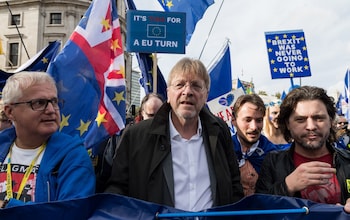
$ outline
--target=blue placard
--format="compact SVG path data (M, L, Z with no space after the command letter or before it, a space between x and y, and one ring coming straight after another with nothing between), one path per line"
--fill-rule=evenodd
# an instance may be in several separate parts
M304 33L302 30L295 30L292 31L265 32L266 41L270 68L272 79L283 78L304 77L311 76L309 61Z
M185 48L186 14L181 12L167 12L151 11L129 10L127 13L127 51L131 52L152 53L170 53L185 54Z

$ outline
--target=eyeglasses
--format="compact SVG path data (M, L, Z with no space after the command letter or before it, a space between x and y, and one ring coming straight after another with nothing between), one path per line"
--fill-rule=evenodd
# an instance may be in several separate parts
M50 103L51 103L54 109L57 110L61 108L63 108L64 102L64 101L57 98L54 98L50 99L36 99L24 102L21 102L11 103L11 105L28 104L33 109L31 110L38 111L44 111L47 107L49 102Z
M202 92L204 90L204 86L199 82L193 81L194 82L189 82L189 85L187 82L183 81L178 81L180 82L175 82L172 86L174 89L178 91L183 90L188 86L189 86L192 91L198 92Z
M339 122L336 124L341 125L348 125L348 122Z

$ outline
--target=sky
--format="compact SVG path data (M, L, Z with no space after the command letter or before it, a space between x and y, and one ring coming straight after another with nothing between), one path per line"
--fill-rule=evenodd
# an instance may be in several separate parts
M280 0L216 0L214 4L209 7L203 17L197 24L195 31L186 49L186 54L157 54L159 66L165 78L173 65L184 56L194 58L199 58L208 68L228 38L230 42L231 61L232 71L232 79L239 79L253 82L255 86L255 92L264 91L271 95L288 91L291 86L290 78L282 79L272 79L271 75L265 39L265 32L293 30L303 30L309 57L311 77L293 78L294 85L310 85L322 87L327 90L329 94L335 97L340 93L344 94L344 78L347 68L350 68L350 0L296 0L292 1ZM155 10L156 6L149 0L134 0L139 10Z

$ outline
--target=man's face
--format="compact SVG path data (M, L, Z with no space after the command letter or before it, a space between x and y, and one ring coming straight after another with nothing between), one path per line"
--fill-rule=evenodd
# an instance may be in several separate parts
M161 100L155 97L150 97L144 104L143 106L142 113L143 120L150 119L148 118L153 118L154 116L162 105L164 103Z
M172 109L176 116L180 121L189 120L193 119L198 117L200 111L204 105L207 99L208 92L205 86L204 80L195 75L190 73L188 74L179 73L172 79L171 83L167 89L168 102L171 104Z
M295 109L289 118L287 126L295 143L297 147L307 151L320 149L326 146L326 141L329 137L330 131L332 124L331 119L328 114L325 106L322 101L318 100L309 100L305 101L301 101L297 104Z
M233 120L233 124L237 130L237 135L239 139L242 144L250 147L255 143L257 142L260 137L263 126L263 118L264 116L262 112L258 110L257 106L255 104L247 102L248 103L243 104L239 110L235 113L236 117Z
M273 106L270 106L269 109L269 119L272 125L276 128L278 128L278 124L277 119L279 115L280 111L280 107L277 105Z
M28 138L41 138L48 137L55 132L59 128L60 122L60 111L53 107L52 103L48 103L47 108L41 111L36 111L32 109L30 104L25 103L23 104L9 105L5 107L5 111L7 115L15 125L17 134L19 137ZM55 87L48 83L42 83L31 86L23 91L23 97L17 102L25 102L37 99L50 99L57 98L57 91Z
M345 117L339 117L337 122L336 127L338 129L346 129L348 125L348 123Z

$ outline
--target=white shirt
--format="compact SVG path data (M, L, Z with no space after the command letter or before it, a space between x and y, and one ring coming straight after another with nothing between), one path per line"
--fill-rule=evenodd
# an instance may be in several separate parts
M171 114L169 114L170 133L174 180L174 186L175 208L187 211L200 211L206 209L211 208L213 204L212 194L210 186L210 180L207 159L202 134L202 129L199 117L198 120L198 128L197 133L188 140L181 137L181 136L175 128L171 119Z

